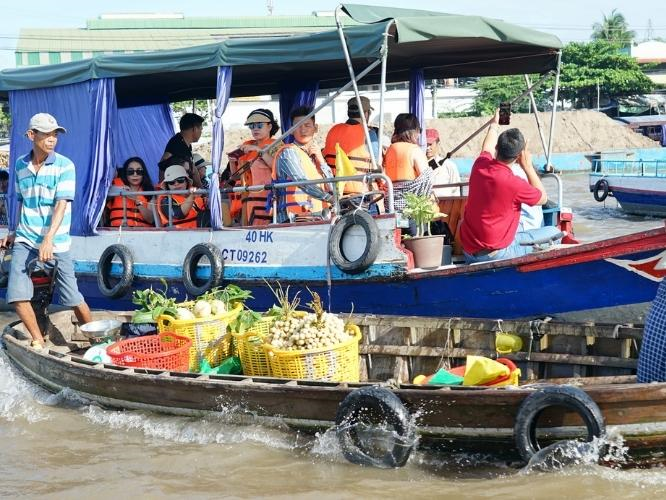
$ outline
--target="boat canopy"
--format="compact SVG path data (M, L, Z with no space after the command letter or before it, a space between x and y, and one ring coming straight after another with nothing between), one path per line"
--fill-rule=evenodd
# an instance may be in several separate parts
M280 124L285 135L291 124L289 114L295 105L315 106L318 89L343 89L353 85L357 95L356 81L362 79L364 84L388 81L410 81L409 108L423 124L424 79L516 73L544 73L558 67L560 42L556 37L491 19L403 9L392 9L354 5L341 5L336 12L336 20L340 11L364 24L302 36L250 39L228 39L212 44L182 49L135 54L98 56L89 60L53 65L0 71L0 98L9 99L12 120L10 164L32 148L22 128L36 112L50 112L69 129L59 142L58 150L76 164L77 187L72 220L72 235L94 235L104 208L106 197L117 167L130 157L139 156L144 160L151 178L158 181L157 164L162 154L163 146L174 133L168 102L215 97L215 108L212 118L212 175L208 198L213 229L222 229L218 172L223 168L224 135L222 117L230 97L280 94ZM8 213L11 221L15 221L16 202L12 169L10 173ZM366 142L371 143L366 129Z
M216 68L223 66L233 66L231 97L276 94L297 75L319 83L319 88L339 88L348 81L349 75L342 53L338 34L334 29L323 32L289 37L227 39L216 43L180 49L141 53L97 56L91 59L60 64L2 70L0 74L0 99L7 99L9 91L59 86L104 78L115 78L115 91L119 107L161 103L197 98L216 98ZM408 81L411 68L423 68L425 79L506 74L541 73L556 68L560 41L554 36L494 19L415 10L343 4L343 11L355 20L367 24L345 27L344 31L354 66L365 66L368 60L380 58L385 30L389 32L387 81ZM380 69L376 68L364 78L363 83L379 83Z

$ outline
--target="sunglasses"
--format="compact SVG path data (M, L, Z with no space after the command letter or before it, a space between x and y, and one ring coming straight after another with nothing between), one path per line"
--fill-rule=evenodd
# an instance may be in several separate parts
M185 177L180 177L172 181L169 181L165 184L170 185L186 183L188 179Z
M127 175L142 175L144 174L144 170L142 169L128 169L127 171Z
M268 123L266 122L258 122L254 123L250 123L247 125L249 129L259 129L263 128L264 125L268 125Z

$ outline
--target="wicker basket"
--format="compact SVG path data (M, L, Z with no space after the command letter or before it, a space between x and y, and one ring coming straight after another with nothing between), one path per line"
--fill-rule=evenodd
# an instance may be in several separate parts
M268 334L275 317L265 317L258 321L246 332L242 334L233 333L233 335L240 360L245 375L256 376L270 376L270 370L267 355L263 345Z
M176 371L187 371L189 366L189 350L193 342L188 338L171 333L163 333L158 335L149 335L133 339L121 340L109 346L106 350L114 365L138 367Z
M205 318L199 318L191 320L179 320L167 315L163 315L158 318L157 325L160 332L169 331L188 338L192 340L192 346L189 353L189 370L197 373L202 359L206 359L211 367L218 366L223 360L232 355L232 339L231 334L227 332L228 323L234 320L244 307L240 304L233 309L222 314Z
M360 329L355 325L347 325L347 330L355 335L349 340L329 348L295 351L289 351L279 350L265 343L264 348L268 358L271 376L281 378L344 382L358 382L360 377L359 368L359 343L361 339Z

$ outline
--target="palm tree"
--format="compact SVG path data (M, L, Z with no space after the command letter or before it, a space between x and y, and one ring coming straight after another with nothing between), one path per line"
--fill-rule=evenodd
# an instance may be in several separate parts
M623 15L614 8L608 16L604 14L602 23L594 23L593 28L593 32L591 38L594 40L605 40L618 43L624 47L630 45L636 34L633 30L629 30L628 23Z

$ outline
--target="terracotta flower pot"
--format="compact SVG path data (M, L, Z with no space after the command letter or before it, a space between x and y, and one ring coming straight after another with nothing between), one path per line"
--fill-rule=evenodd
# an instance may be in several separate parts
M444 235L438 235L434 236L429 236L409 238L404 240L404 246L413 253L416 267L424 269L433 269L441 266L444 241Z

